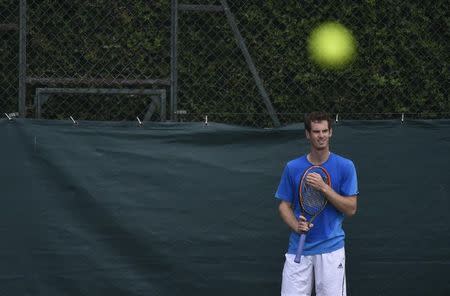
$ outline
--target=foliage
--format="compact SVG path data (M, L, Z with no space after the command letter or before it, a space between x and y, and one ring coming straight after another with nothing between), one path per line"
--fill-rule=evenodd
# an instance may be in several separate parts
M439 114L449 117L450 105L447 89L449 73L448 65L449 57L448 7L445 1L430 2L416 1L317 1L313 0L261 1L228 1L267 92L277 112L285 114L301 114L316 109L323 109L333 113L357 114L364 113L378 114L401 113ZM34 77L60 77L116 79L131 79L170 78L170 1L164 0L113 1L109 0L82 1L28 0L28 12L27 75ZM178 57L179 93L178 108L187 110L193 116L215 114L211 120L268 126L270 122L250 71L223 12L191 12L179 11ZM340 22L352 31L358 43L358 57L352 65L340 71L331 71L320 68L308 59L306 41L310 32L319 24L330 20ZM11 111L17 91L18 32L0 32L3 41L0 47L0 59L5 67L0 75L0 89L4 94L1 99L0 108ZM7 14L0 22L10 21L19 9L10 7L15 1L0 0L0 10ZM27 104L32 105L34 85L29 87ZM300 117L295 118L284 116L285 121L298 121ZM150 87L169 87L159 85Z

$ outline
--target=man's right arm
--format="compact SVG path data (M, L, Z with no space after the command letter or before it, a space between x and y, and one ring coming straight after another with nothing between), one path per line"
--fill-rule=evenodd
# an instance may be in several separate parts
M298 221L294 214L290 203L286 201L281 201L278 208L279 210L280 215L283 220L293 231L298 233L303 232L307 232L312 226L313 228L313 224L309 224L303 216L302 215Z

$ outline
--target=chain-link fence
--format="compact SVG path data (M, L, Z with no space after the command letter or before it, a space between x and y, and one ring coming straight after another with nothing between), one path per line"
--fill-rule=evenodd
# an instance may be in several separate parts
M37 88L130 89L164 89L168 92L167 118L180 121L199 121L208 116L210 121L260 126L270 126L301 121L304 113L320 109L345 118L400 118L402 113L408 118L450 118L450 101L448 97L449 24L448 5L445 1L430 2L416 1L317 1L191 0L187 2L161 0L113 1L105 0L87 1L23 0L17 1L3 0L0 4L1 61L5 65L0 82L0 111L17 111L19 91L19 12L25 9L26 21L26 58L24 98L27 116L36 117L35 93ZM40 114L45 118L66 118L70 114L81 119L104 120L128 120L147 114L150 98L144 98L142 104L131 95L73 93L51 96L46 104L46 113ZM339 71L325 70L310 61L306 48L307 37L316 26L328 20L338 21L352 31L358 43L358 56L351 65ZM161 115L152 118L160 121ZM20 11L18 2L24 5Z
M19 37L19 25L18 21L19 11L19 5L18 1L10 0L2 0L0 3L0 38L2 41L0 45L0 63L2 66L0 73L0 110L2 113L10 113L18 111L18 80L19 76L18 67Z
M28 31L27 52L28 59L27 80L31 96L37 87L75 88L74 92L50 96L45 107L44 118L67 118L72 115L78 119L101 120L132 120L139 116L144 116L152 99L148 96L123 93L119 95L113 92L104 93L103 89L149 89L169 85L170 41L170 4L162 1L34 1L28 0ZM89 89L89 93L76 91L81 88Z
M330 1L248 1L228 1L238 27L281 122L301 121L304 113L317 109L324 109L343 118L367 119L378 118L400 118L403 112L407 118L428 118L449 117L450 107L447 88L448 82L448 26L447 5L440 1L434 3L389 1L342 2ZM220 118L225 110L233 114L227 118L247 123L270 124L262 97L258 91L242 52L238 47L224 12L184 13L180 15L180 32L184 33L180 41L180 81L180 105L189 110L195 105L203 113L218 113L211 116L212 120ZM315 27L328 20L338 21L352 31L358 43L358 56L352 65L339 71L324 70L310 61L306 48L308 36ZM227 1L212 1L208 4L221 5ZM187 49L193 45L196 49L196 55ZM203 87L190 88L195 82Z

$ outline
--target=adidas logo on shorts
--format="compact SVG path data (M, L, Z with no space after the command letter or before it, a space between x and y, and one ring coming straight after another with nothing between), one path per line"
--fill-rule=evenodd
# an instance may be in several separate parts
M343 267L342 263L340 263L338 267L338 269L342 269Z

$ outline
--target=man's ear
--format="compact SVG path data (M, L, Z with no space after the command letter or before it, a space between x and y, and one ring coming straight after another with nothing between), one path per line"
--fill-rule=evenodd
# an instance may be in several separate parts
M330 128L330 137L332 137L332 134L333 130L334 129Z
M310 134L309 134L308 130L305 129L305 134L307 139L309 140L310 138Z

